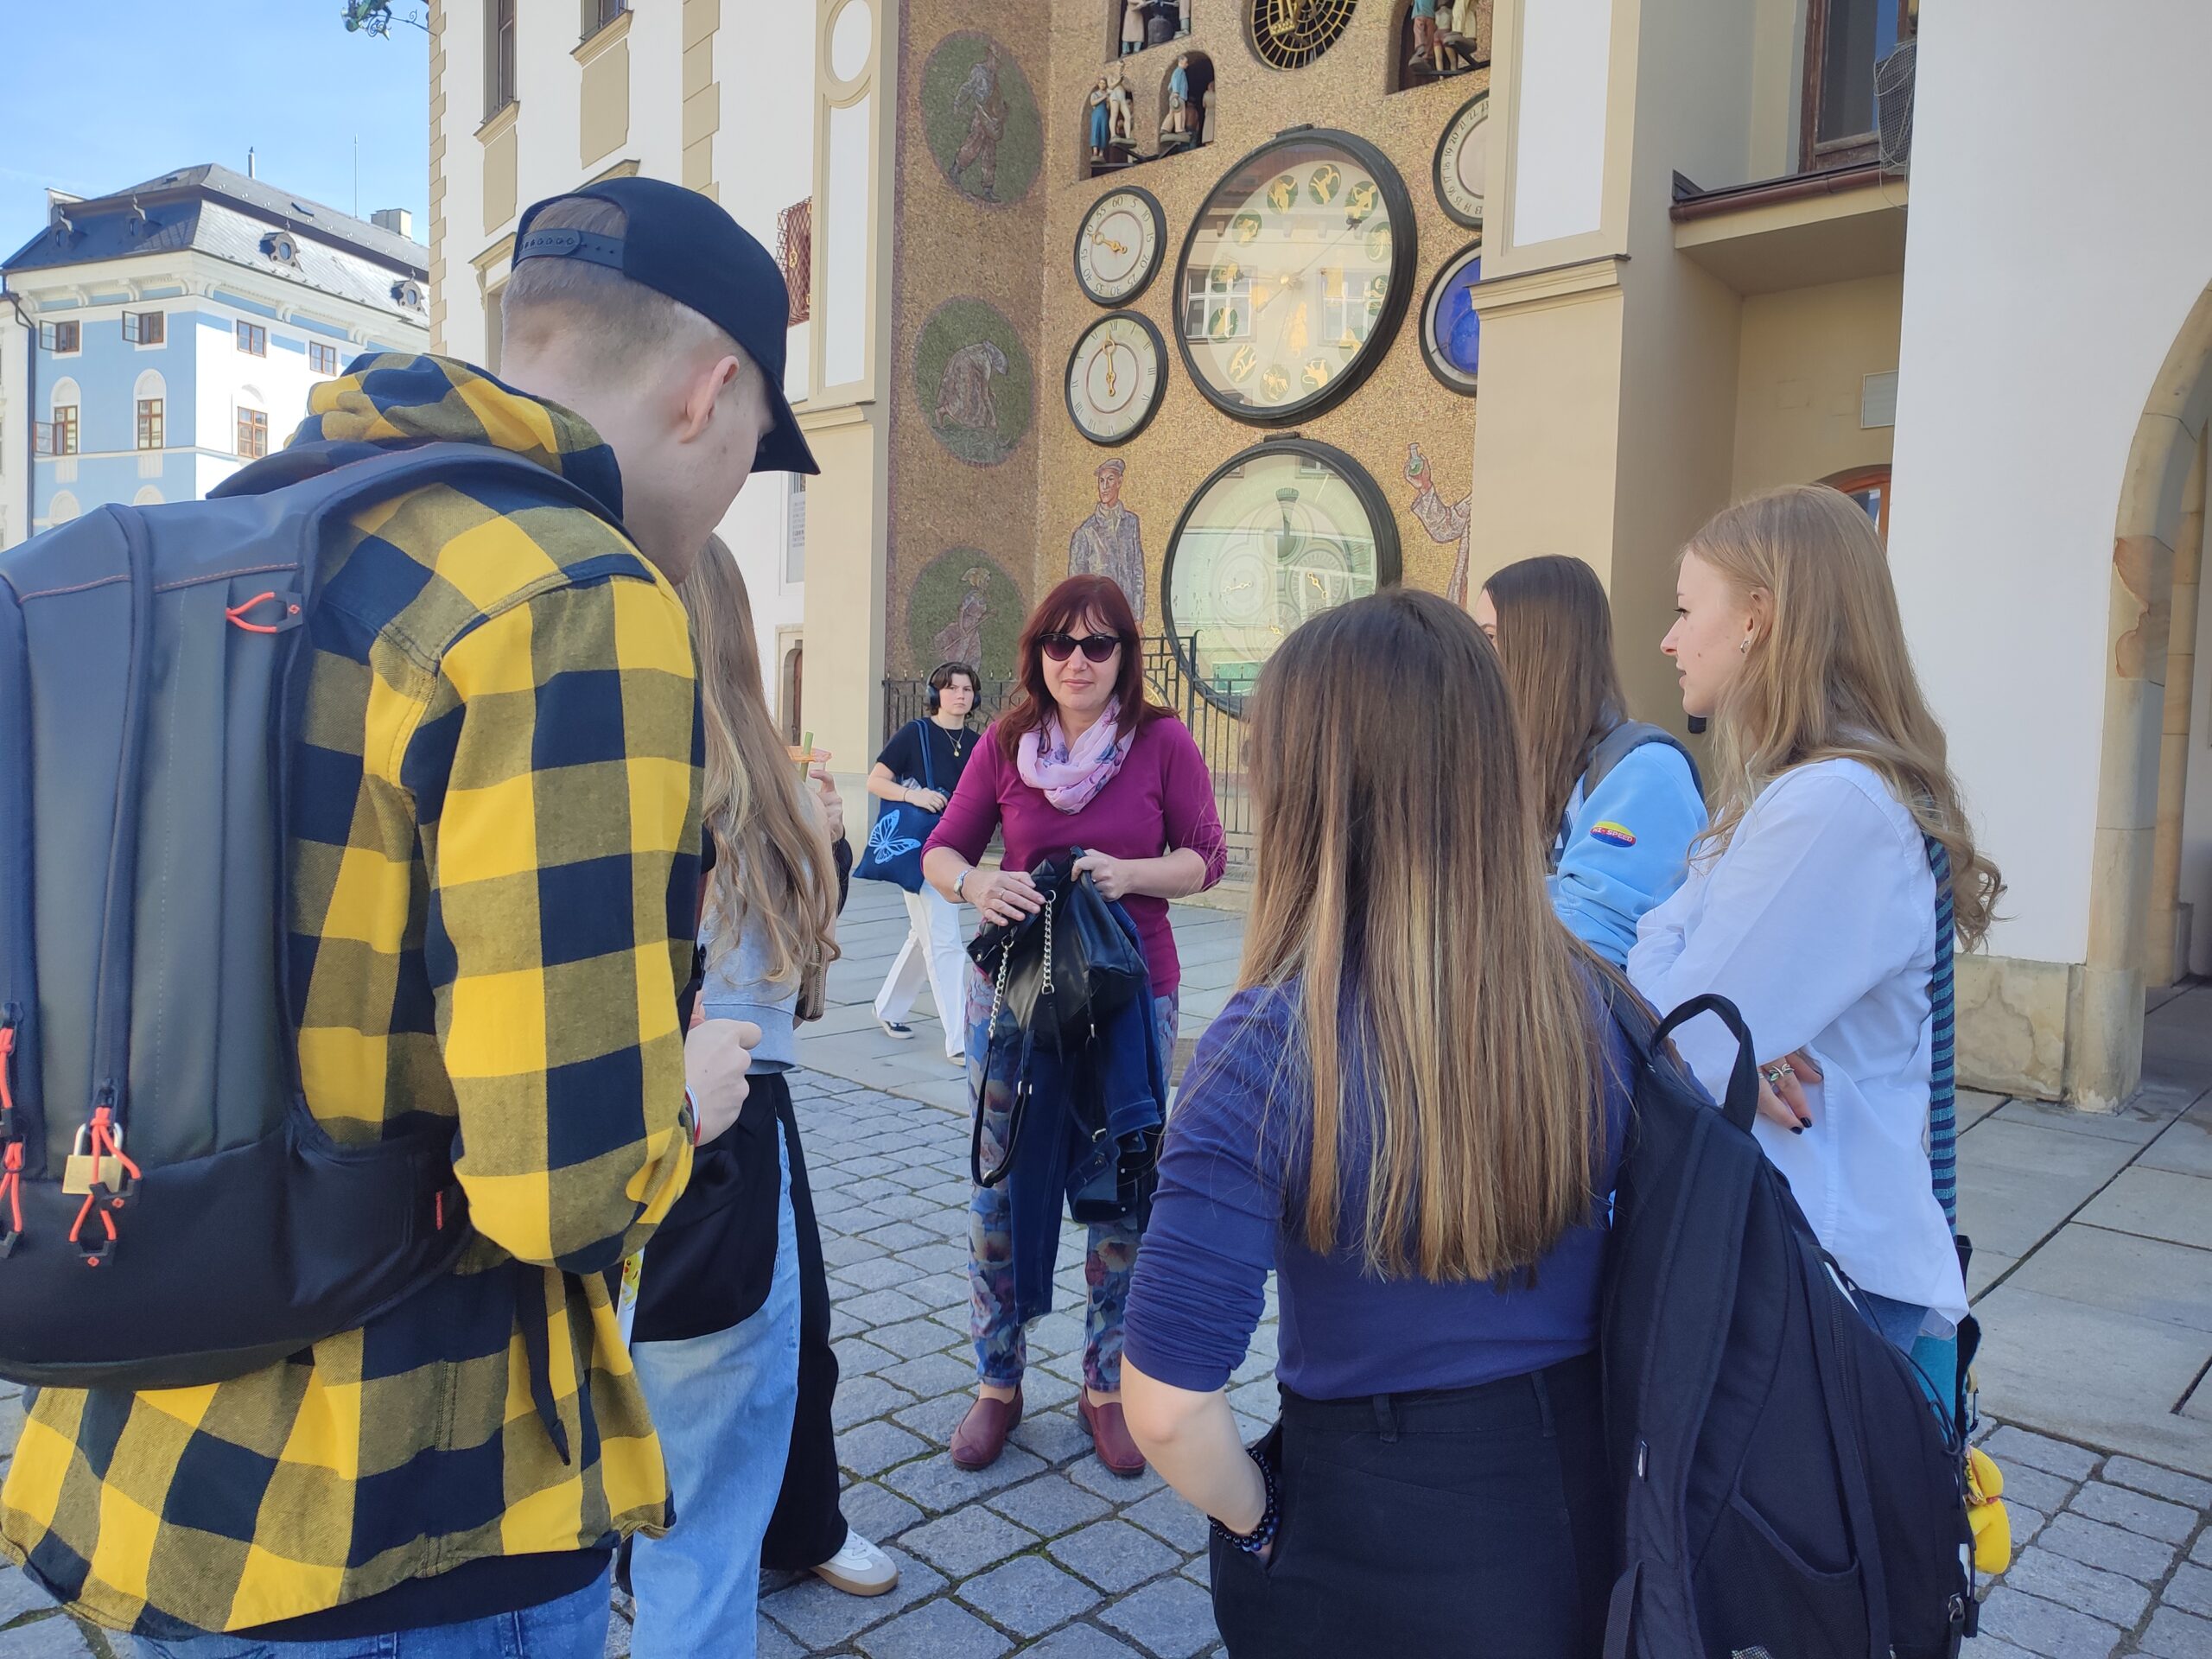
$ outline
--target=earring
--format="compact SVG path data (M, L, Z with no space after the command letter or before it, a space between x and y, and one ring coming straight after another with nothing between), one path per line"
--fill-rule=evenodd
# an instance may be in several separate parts
M1751 642L1751 637L1747 635L1739 640L1738 648L1739 655L1747 654L1748 646Z

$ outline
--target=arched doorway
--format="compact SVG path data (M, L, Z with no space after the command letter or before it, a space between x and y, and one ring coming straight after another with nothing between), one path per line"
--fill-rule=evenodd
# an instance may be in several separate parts
M2121 485L2110 577L2106 694L2087 952L2082 969L2080 1036L2071 1092L2082 1104L2110 1108L2132 1095L2142 1078L2144 997L2146 987L2171 978L2177 874L2187 746L2205 492L2203 458L2212 400L2212 285L2197 297L2157 378L2137 427Z

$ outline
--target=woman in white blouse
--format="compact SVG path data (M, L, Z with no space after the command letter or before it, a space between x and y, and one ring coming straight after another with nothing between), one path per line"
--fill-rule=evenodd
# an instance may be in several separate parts
M1957 938L1969 948L1985 934L2001 883L1994 865L1976 851L1937 726L1911 669L1884 549L1866 513L1843 494L1818 486L1764 494L1723 512L1688 542L1679 564L1676 620L1661 648L1677 663L1685 710L1714 722L1713 817L1681 889L1643 916L1626 968L1637 988L1662 1011L1708 991L1735 1001L1758 1046L1763 1083L1756 1133L1822 1242L1868 1298L1886 1338L1908 1351L1923 1328L1943 1337L1967 1309L1962 1276L1926 1151L1931 1076L1931 976L1936 946L1936 887L1928 842L1940 843L1954 874ZM1735 1050L1717 1019L1703 1016L1678 1036L1682 1057L1718 1099Z

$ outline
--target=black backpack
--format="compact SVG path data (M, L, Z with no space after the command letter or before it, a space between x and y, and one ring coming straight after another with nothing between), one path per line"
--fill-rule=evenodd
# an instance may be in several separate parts
M1751 1039L1734 1006L1716 995L1696 997L1660 1022L1631 993L1612 988L1612 1008L1633 1056L1634 1114L1618 1182L1600 1323L1608 1450L1619 1499L1623 1553L1609 1613L1605 1659L1953 1659L1975 1617L1961 1437L1924 1394L1919 1373L1875 1329L1751 1133L1758 1087ZM1740 1046L1725 1103L1716 1111L1665 1041L1675 1027L1707 1011L1724 1020Z
M450 443L382 452L359 444L296 446L238 474L208 500L143 508L105 506L0 554L0 1378L46 1387L190 1387L247 1373L372 1318L449 1269L470 1236L447 1128L341 1147L315 1121L300 1090L287 943L288 798L313 654L308 642L323 531L350 510L436 483L520 482L537 499L607 514L588 494L533 461L482 446Z

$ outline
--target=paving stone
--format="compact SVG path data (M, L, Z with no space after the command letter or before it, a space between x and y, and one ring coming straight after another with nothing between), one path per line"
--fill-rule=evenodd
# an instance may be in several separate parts
M1054 1559L1109 1592L1117 1594L1180 1566L1180 1555L1141 1529L1122 1520L1109 1517L1054 1541L1046 1548Z
M1058 1465L1093 1451L1089 1433L1070 1411L1030 1411L1011 1433L1013 1441L1031 1450L1049 1463Z
M886 1484L932 1514L950 1510L1042 1471L1042 1460L1018 1447L1009 1446L990 1468L982 1471L966 1471L953 1463L949 1455L939 1454L910 1463L891 1472Z
M1109 1607L1101 1616L1104 1623L1135 1639L1160 1659L1188 1659L1212 1647L1218 1640L1210 1593L1177 1576L1152 1584Z
M1032 1554L1015 1559L958 1587L957 1596L998 1624L1026 1638L1033 1637L1091 1610L1101 1599L1093 1589L1043 1557Z
M2202 1565L2212 1566L2212 1529L2209 1529L2197 1538L2190 1553L2190 1559Z
M54 1608L59 1605L26 1573L0 1565L0 1625L4 1625L29 1612Z
M1108 1512L1108 1503L1059 1474L1052 1474L1001 1492L987 1499L989 1506L1036 1533L1052 1537L1094 1520Z
M2119 1626L2133 1627L2142 1617L2150 1604L2150 1591L2132 1579L2090 1566L2033 1546L2018 1554L2005 1576L2005 1583L2016 1590L2038 1596Z
M848 1487L840 1497L839 1505L850 1529L871 1541L880 1543L898 1535L923 1519L923 1513L914 1505L874 1482L858 1482Z
M761 1609L810 1651L831 1651L849 1642L855 1635L939 1592L946 1581L932 1568L896 1548L886 1551L900 1568L900 1581L893 1590L878 1598L855 1598L836 1590L813 1576L765 1599Z
M944 1326L928 1318L914 1318L902 1323L880 1326L869 1333L869 1340L907 1359L946 1351L953 1340Z
M1986 1634L2004 1638L2049 1659L2109 1659L2121 1635L2118 1630L2082 1613L2030 1595L2002 1584L1983 1603L1979 1626Z
M1092 1455L1080 1458L1068 1471L1071 1479L1114 1504L1122 1504L1164 1489L1164 1482L1149 1466L1139 1476L1124 1478L1109 1471Z
M2156 1583L2171 1567L2177 1552L2174 1546L2076 1515L2061 1515L2037 1535L2036 1541L2042 1548L2081 1562L2146 1583Z
M1024 1379L1023 1388L1026 1408L1031 1412L1040 1413L1059 1406L1072 1404L1079 1389L1077 1382L1041 1369L1033 1369Z
M756 1615L756 1659L806 1659L807 1650L793 1641L764 1615Z
M602 1659L629 1659L632 1632L631 1621L619 1613L613 1613L609 1618L602 1649Z
M2081 1489L2068 1507L2073 1512L2176 1544L2189 1538L2196 1527L2197 1516L2185 1508L2119 1487L2094 1483Z
M84 1628L65 1614L56 1615L14 1629L0 1638L0 1654L10 1659L92 1659L94 1653Z
M912 1283L914 1276L911 1269L897 1257L880 1255L840 1268L831 1275L833 1288L839 1284L851 1285L864 1293Z
M973 1392L964 1390L912 1405L898 1412L894 1420L938 1446L949 1446L952 1436L975 1402Z
M2101 1472L2101 1478L2203 1511L2212 1508L2212 1483L2124 1456L2110 1458Z
M2099 1454L2086 1448L2044 1436L2012 1425L2002 1425L1983 1442L1990 1455L2006 1469L2008 1478L2014 1465L2031 1465L2075 1483L2086 1479L2096 1466Z
M971 1505L911 1529L901 1540L901 1547L927 1560L955 1580L968 1578L1037 1543L1035 1534L983 1508Z
M1202 1553L1185 1563L1181 1570L1182 1576L1210 1590L1211 1582L1210 1562L1208 1556Z
M2159 1593L2162 1604L2203 1617L2212 1618L2212 1570L2190 1563L2183 1563Z
M1033 1646L1020 1649L1020 1659L1135 1659L1135 1651L1114 1637L1091 1625L1078 1624L1067 1627Z
M886 1381L918 1398L927 1399L957 1389L973 1390L976 1375L972 1360L945 1351L934 1351L897 1363L880 1372Z
M2049 1519L2044 1513L2023 1503L2012 1501L2008 1496L2006 1503L2007 1515L2015 1552L2037 1537Z
M899 1253L898 1260L931 1277L958 1274L964 1284L969 1257L969 1252L949 1243L937 1242L915 1247Z
M823 1229L823 1252L824 1262L829 1267L845 1267L863 1260L883 1255L887 1253L882 1246L838 1235L831 1236L835 1230L825 1225Z
M995 1659L1009 1651L1013 1644L999 1632L950 1601L938 1600L912 1611L862 1637L857 1645L871 1659Z
M2004 1640L1990 1637L1984 1633L1961 1649L1961 1659L2036 1659L2029 1651Z
M880 1371L899 1362L899 1357L855 1335L833 1343L833 1351L837 1359L842 1386L843 1380Z
M880 1375L841 1378L833 1402L833 1425L841 1431L861 1422L901 1410L915 1403L912 1395L885 1382Z
M941 1228L925 1231L923 1226L911 1221L893 1220L861 1236L867 1241L887 1251L898 1252L932 1242L933 1238L944 1236ZM964 1217L959 1223L959 1230L963 1237L967 1232Z
M893 1219L910 1221L942 1213L944 1206L909 1191L903 1190L871 1200L872 1207Z
M1206 1549L1211 1528L1206 1516L1172 1490L1158 1492L1124 1510L1122 1515L1186 1554Z
M2158 1659L2212 1659L2212 1622L2175 1609L2162 1608L2155 1613L2139 1643L2138 1652Z
M930 1449L925 1441L893 1422L880 1420L865 1423L836 1436L836 1452L839 1465L861 1477L872 1476L915 1457Z
M867 1326L893 1325L922 1316L929 1311L927 1305L893 1289L884 1289L844 1299L838 1303L839 1309L862 1321Z
M2063 1510L2076 1487L2074 1483L2031 1465L2015 1467L2005 1465L1999 1459L2005 1474L2005 1498L2018 1501L2050 1515Z

